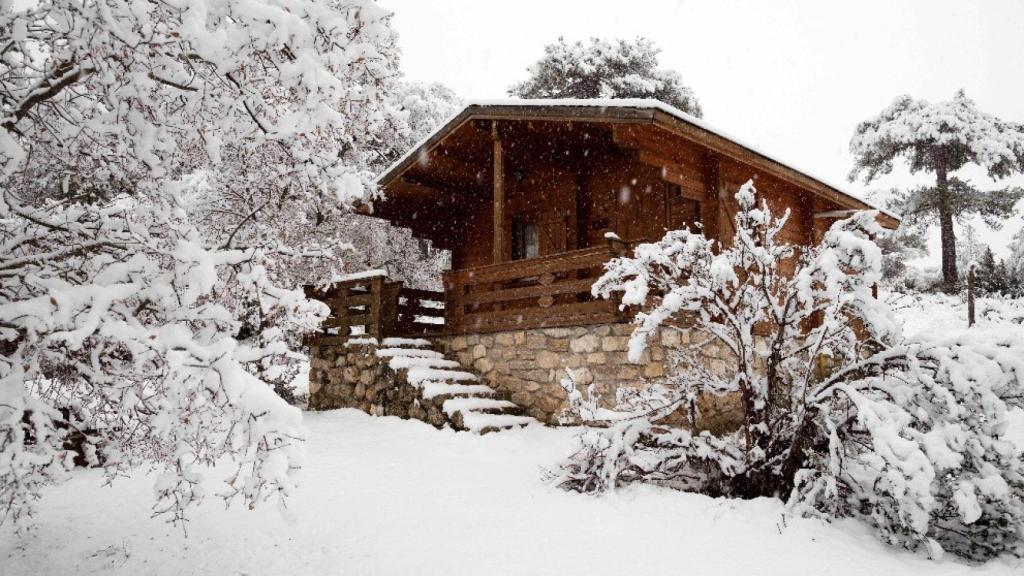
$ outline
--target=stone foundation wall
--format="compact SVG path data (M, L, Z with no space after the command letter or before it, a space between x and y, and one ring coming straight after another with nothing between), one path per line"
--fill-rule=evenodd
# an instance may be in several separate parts
M580 327L538 329L434 338L432 347L476 374L502 397L522 407L527 415L546 423L557 424L560 415L567 406L567 395L560 382L568 377L567 369L571 370L577 387L583 394L592 383L603 408L614 408L619 388L642 388L660 380L668 373L673 350L706 340L691 330L664 329L650 342L639 363L630 363L627 357L628 341L633 327L629 324L605 324ZM310 409L317 410L352 407L374 415L391 415L422 420L438 427L450 422L442 409L443 398L425 402L418 390L405 381L405 371L391 371L386 358L376 357L376 344L356 343L310 346ZM707 396L697 402L697 427L718 432L735 427L741 414L738 399ZM710 371L728 378L736 368L731 353L720 344L712 341L699 350L703 362ZM669 419L672 423L685 424L690 421L684 410Z
M421 420L438 427L448 423L448 418L441 409L441 398L436 402L425 401L421 398L420 391L406 381L404 371L396 372L388 367L388 359L376 356L377 344L359 343L310 346L310 358L309 409L322 410L341 408L355 408L376 416L395 416Z
M627 357L628 341L633 328L632 324L606 324L580 327L536 329L488 334L475 334L440 338L436 340L437 348L466 367L478 371L484 382L524 409L529 416L554 425L567 403L567 395L559 381L568 377L566 369L571 369L577 386L583 393L592 382L604 408L614 408L618 388L644 387L664 377L668 371L671 349L689 345L695 334L686 330L664 329L650 342L639 364L630 363ZM738 405L735 400L707 397L698 402L701 418L697 427L716 430L730 427L736 420ZM729 375L735 365L730 352L718 343L710 343L700 350L709 370L724 376Z

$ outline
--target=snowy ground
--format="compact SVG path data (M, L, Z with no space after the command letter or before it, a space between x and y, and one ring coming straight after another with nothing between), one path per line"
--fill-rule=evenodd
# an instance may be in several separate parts
M711 498L650 487L638 487L600 498L565 493L542 484L540 471L571 451L573 430L537 427L483 436L437 430L418 422L371 417L353 410L307 414L310 438L301 488L284 517L272 506L252 511L236 508L225 511L213 498L193 513L186 538L181 531L147 515L152 499L152 478L142 473L103 488L97 471L78 471L72 482L46 491L34 534L19 541L7 526L0 529L0 575L162 574L273 575L342 574L609 574L630 573L840 575L849 574L951 575L956 574L1023 574L1024 560L1003 559L983 566L968 566L951 559L935 562L881 545L868 527L852 521L829 524L803 519L783 520L781 503L774 500L737 501ZM901 310L909 331L966 329L955 302L930 297ZM1024 447L1024 415L1017 412L1013 437Z
M435 430L419 422L373 417L351 410L308 414L311 439L302 489L291 503L288 521L271 507L252 512L235 508L225 512L212 500L195 512L186 539L180 531L148 516L152 480L141 475L103 489L95 471L79 472L76 480L47 494L37 533L21 544L4 528L1 549L4 575L83 574L297 574L600 574L645 573L820 575L826 566L828 574L1021 574L1024 563L1005 559L976 569L952 561L932 562L920 556L885 548L866 527L851 521L830 525L800 518L783 523L781 503L773 500L732 501L645 487L599 498L564 493L541 484L539 470L559 459L570 447L571 430L538 427L483 436Z
M889 304L902 322L905 335L912 336L922 333L936 335L956 335L968 330L968 320L967 304L960 295L883 293L881 297ZM970 330L1016 330L1024 332L1024 299L1016 299L978 298L976 302L976 325Z

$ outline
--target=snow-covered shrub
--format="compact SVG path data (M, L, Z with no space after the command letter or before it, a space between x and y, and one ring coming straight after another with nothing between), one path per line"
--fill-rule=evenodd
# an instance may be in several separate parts
M870 292L881 275L882 255L872 237L883 232L869 211L835 223L818 246L796 248L777 239L789 216L774 217L748 181L736 195L735 238L725 247L688 230L670 231L661 241L636 247L634 256L614 259L592 290L604 298L620 291L622 304L640 306L629 348L630 359L639 360L649 338L684 317L707 339L718 341L732 352L736 370L726 378L702 368L694 350L684 350L677 370L657 392L662 398L648 410L624 419L606 431L588 430L581 435L581 450L565 464L557 483L572 490L602 491L633 481L653 482L711 494L741 497L776 496L789 499L791 509L800 513L860 517L874 524L885 540L936 554L943 549L974 558L1024 552L1024 465L1013 444L1004 439L1008 407L1024 404L1024 339L1017 332L982 338L972 333L955 340L906 340L888 308ZM673 429L658 420L678 408L694 410L693 397L702 394L739 396L743 426L731 433ZM794 262L793 273L782 273L780 263Z
M61 438L74 429L96 430L109 475L143 462L160 467L155 511L177 518L202 497L200 467L228 456L238 464L221 494L250 506L294 490L294 471L300 466L303 430L299 410L286 405L267 385L276 377L295 334L314 329L327 312L323 305L307 299L297 285L330 272L338 241L312 228L373 191L373 145L404 121L386 102L396 75L397 51L389 14L369 0L294 1L207 0L155 2L42 0L3 5L0 19L0 269L0 521L25 519L44 486L65 477L70 459ZM76 421L63 423L60 408L69 408Z

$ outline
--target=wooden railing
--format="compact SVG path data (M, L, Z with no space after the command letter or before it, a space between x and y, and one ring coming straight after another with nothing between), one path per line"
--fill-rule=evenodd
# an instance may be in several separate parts
M402 282L395 282L399 287L395 301L397 305L397 312L392 316L393 322L390 333L406 336L428 335L442 333L445 328L445 318L444 293L440 291L434 291L401 287Z
M330 316L322 323L322 333L316 338L342 337L357 335L379 338L394 336L418 336L438 334L444 331L444 296L443 292L405 288L402 282L389 282L384 274L347 279L337 282L322 291L307 287L307 295L327 303L330 309Z
M451 333L489 332L544 327L573 326L623 321L623 317L618 310L617 302L591 297L591 286L603 271L603 264L626 249L623 243L615 241L606 245L547 256L446 272L444 277L445 289L446 330Z
M626 244L612 240L606 245L530 259L450 271L444 274L445 292L405 288L401 282L388 281L385 275L367 275L337 282L324 290L306 289L309 295L328 304L332 313L322 326L323 332L315 338L345 338L355 335L380 338L395 336L421 336L513 330L531 328L574 326L625 321L628 317L619 311L617 301L593 298L590 292L593 284L603 271L603 264L626 251Z

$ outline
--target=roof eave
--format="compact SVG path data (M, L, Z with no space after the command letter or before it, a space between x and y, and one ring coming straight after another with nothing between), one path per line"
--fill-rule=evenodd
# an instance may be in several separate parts
M781 174L798 185L809 189L845 207L878 211L880 221L889 228L896 228L901 220L898 215L870 205L865 201L802 171L798 170L755 149L709 128L700 120L689 120L685 113L671 113L666 105L652 106L548 105L510 103L504 104L490 104L470 103L454 116L436 129L397 160L376 179L378 186L386 187L407 170L421 154L430 152L452 132L471 120L545 120L650 123L678 133L681 126L687 127L681 135L693 139L717 152L733 156L729 151L740 150L757 158L777 175Z

